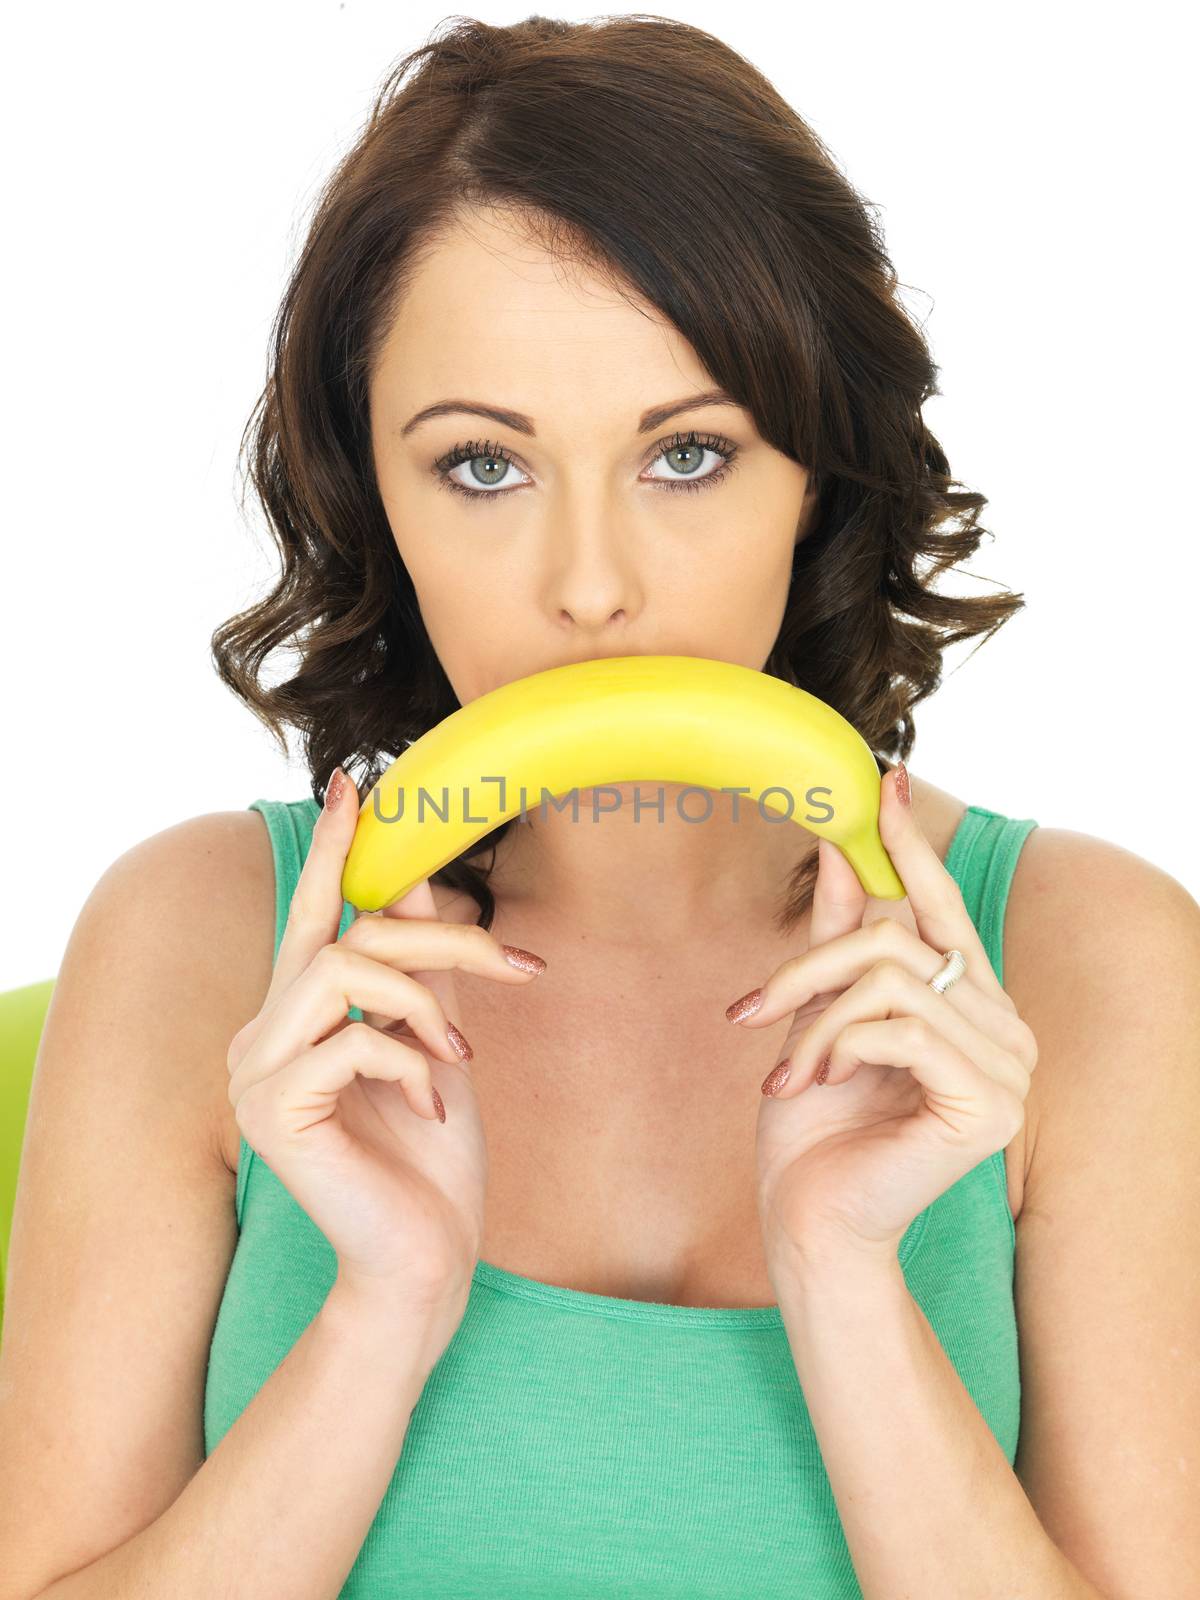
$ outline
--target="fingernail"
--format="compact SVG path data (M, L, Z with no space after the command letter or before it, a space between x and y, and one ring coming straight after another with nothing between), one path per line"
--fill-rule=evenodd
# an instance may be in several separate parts
M726 1017L731 1022L737 1023L754 1014L760 1009L763 1001L763 990L760 986L737 1000L726 1009Z
M894 769L896 773L895 786L896 794L901 803L907 807L911 807L911 800L909 778L905 764L901 760Z
M774 1096L784 1087L790 1076L790 1063L786 1060L780 1062L766 1077L761 1086L761 1093L766 1096Z
M440 1095L436 1087L431 1087L431 1093L437 1115L440 1122L444 1124L446 1120L446 1114L444 1104Z
M335 810L340 800L345 787L345 775L339 764L333 770L328 781L324 802L325 809L329 811Z
M817 1085L824 1085L827 1079L829 1074L831 1058L828 1054L822 1061L819 1066L814 1080Z
M473 1060L473 1051L465 1037L451 1022L447 1024L447 1035L451 1045L461 1059Z
M505 958L510 964L519 969L528 972L537 974L545 970L546 962L538 956L519 947L503 944L501 948Z

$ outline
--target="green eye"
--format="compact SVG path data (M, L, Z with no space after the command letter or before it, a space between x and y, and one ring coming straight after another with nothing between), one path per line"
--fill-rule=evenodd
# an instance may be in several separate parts
M485 464L485 476L476 480L487 484L489 472L495 484L504 483L510 477L509 466L522 471L501 444L485 441L472 441L455 447L431 466L439 486L477 501L501 498L527 485L515 484L509 488L472 488L451 475L458 466L465 464L480 462ZM700 476L672 472L675 482L665 478L642 479L655 488L671 493L685 492L690 493L717 486L731 474L738 446L719 436L702 435L693 431L686 434L678 433L657 446L651 465L671 455L688 454L710 452L723 457L721 466Z

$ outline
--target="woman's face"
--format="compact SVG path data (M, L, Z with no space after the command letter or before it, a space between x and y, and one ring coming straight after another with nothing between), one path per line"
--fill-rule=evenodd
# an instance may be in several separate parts
M474 211L429 254L413 280L372 375L369 399L374 460L385 511L434 647L460 703L535 671L594 657L658 653L700 656L762 669L777 635L787 598L794 547L811 521L810 473L763 441L749 413L733 404L691 399L716 387L688 342L654 309L627 304L580 266L564 267L499 213Z

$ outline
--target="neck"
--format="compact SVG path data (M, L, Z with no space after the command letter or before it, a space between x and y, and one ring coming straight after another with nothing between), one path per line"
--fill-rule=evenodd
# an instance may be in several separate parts
M729 938L751 925L768 925L782 908L788 878L802 859L816 850L817 837L788 818L768 820L749 798L674 785L629 783L571 792L560 809L539 805L513 820L497 851L489 882L497 901L529 918L550 922L561 919L587 930L589 939L629 946L682 944L700 938Z

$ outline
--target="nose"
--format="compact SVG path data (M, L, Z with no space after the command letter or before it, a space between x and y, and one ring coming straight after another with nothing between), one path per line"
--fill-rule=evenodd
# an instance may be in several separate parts
M644 603L642 583L628 542L610 508L581 511L578 507L564 514L558 527L550 532L543 602L549 615L562 629L590 633L621 630L636 622Z

